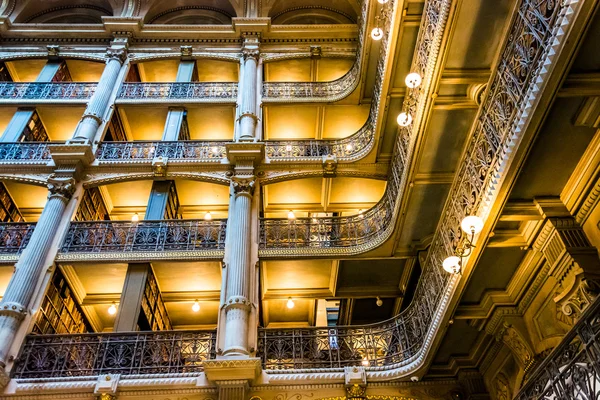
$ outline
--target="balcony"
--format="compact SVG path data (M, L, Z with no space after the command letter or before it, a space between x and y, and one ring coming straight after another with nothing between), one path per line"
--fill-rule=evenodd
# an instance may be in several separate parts
M226 220L163 220L161 221L142 221L138 222L118 221L76 222L71 223L59 255L59 260L76 259L130 259L138 257L147 258L150 252L158 258L218 258L222 257L225 244Z
M23 251L29 242L35 226L33 223L2 223L0 226L0 254L14 255L19 254Z
M183 83L175 82L158 82L156 83L123 83L119 91L117 98L117 103L162 102L173 102L196 103L214 102L233 103L237 100L238 90L238 86L237 82L187 82Z
M22 104L31 103L39 103L44 101L74 103L84 103L92 97L97 87L97 83L88 82L0 82L0 103L18 103Z
M27 142L23 143L19 142L20 143L0 143L0 162L4 161L9 162L27 162L25 163L36 162L45 163L51 159L49 148L49 142Z
M137 141L133 142L101 142L97 150L96 155L97 160L104 162L113 162L120 161L125 162L146 161L151 160L156 157L165 157L171 160L179 160L218 163L222 160L226 153L225 142L193 141Z
M29 335L26 339L16 365L14 377L18 379L49 378L59 377L90 376L115 373L123 375L162 374L198 372L203 370L203 361L215 358L216 331L164 331L158 332L84 334L66 335Z

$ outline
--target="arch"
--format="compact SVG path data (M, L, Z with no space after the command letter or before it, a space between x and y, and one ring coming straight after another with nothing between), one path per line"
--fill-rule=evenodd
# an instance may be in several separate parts
M133 181L154 180L155 176L153 172L138 172L140 173L100 174L89 174L89 178L84 183L84 188L89 188L118 183ZM226 171L221 172L206 173L198 172L197 173L191 172L168 172L165 178L168 179L183 179L209 183L228 186L230 182Z
M300 6L286 9L272 16L272 23L278 25L303 24L352 24L356 23L356 17L342 11L329 7L317 5L312 5L310 6Z
M172 8L164 11L154 16L146 22L149 24L210 24L216 25L225 24L230 24L233 16L225 10L219 8L207 6L198 6L192 5Z
M113 16L113 8L107 0L101 0L93 1L87 0L73 1L69 2L65 0L53 2L50 8L48 3L42 0L34 0L25 5L15 18L15 22L26 23L43 23L66 24L97 24L102 23L102 16Z
M0 174L0 182L8 181L13 182L26 184L30 184L35 186L46 187L48 183L47 180L50 176L50 174L46 174L38 176L29 175L5 174Z

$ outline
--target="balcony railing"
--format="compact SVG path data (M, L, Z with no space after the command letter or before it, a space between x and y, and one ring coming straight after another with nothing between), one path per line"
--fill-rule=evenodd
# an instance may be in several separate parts
M20 254L28 244L36 224L30 223L2 223L0 226L0 254Z
M97 83L83 82L25 82L21 83L17 82L0 82L0 101L11 100L86 100L91 98L97 88Z
M51 156L49 150L49 142L24 142L20 143L0 143L0 161L20 162L21 161L39 161L50 160Z
M565 336L561 342L533 372L526 383L515 398L515 400L539 400L543 399L564 400L587 400L598 399L600 391L600 301L596 300L583 314L579 321L575 325Z
M65 335L29 335L24 344L15 368L14 377L18 379L48 378L78 376L91 376L114 373L124 375L159 374L198 372L203 370L203 361L215 358L216 331L163 331L158 332L83 334Z
M73 222L70 226L61 249L61 253L101 253L110 252L114 253L143 252L189 251L224 249L226 226L226 220L207 221L203 220L163 220L161 221L142 221L138 222L114 221L84 222Z
M96 153L96 158L101 161L120 161L151 160L156 157L167 157L170 159L177 159L193 161L214 162L220 162L226 154L225 142L191 141L136 141L132 142L101 142Z
M235 102L237 98L238 90L238 82L159 82L157 83L123 83L118 94L118 100L133 101L138 100L153 101L184 100L192 102L212 101Z
M257 355L261 360L264 368L268 370L281 370L342 369L346 366L361 366L377 367L392 366L410 358L419 350L424 333L423 324L418 317L418 308L409 308L406 315L377 324L358 326L286 329L260 329L258 335L258 350Z

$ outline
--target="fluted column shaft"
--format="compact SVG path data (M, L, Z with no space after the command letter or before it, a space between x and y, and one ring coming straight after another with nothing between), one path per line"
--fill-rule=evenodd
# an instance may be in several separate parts
M95 92L88 104L81 121L77 127L73 137L76 142L77 140L92 142L102 121L107 109L111 95L118 78L124 58L124 50L114 51L108 51L106 65L99 81Z
M227 274L225 308L226 317L225 326L225 343L223 355L248 355L248 320L251 304L248 291L252 272L250 256L251 252L251 225L253 181L232 182L234 197L232 214L229 219L232 223L228 229L229 261L227 268Z
M258 48L258 42L254 40L250 40L246 39L245 46L243 50L243 55L244 59L242 68L243 74L240 87L240 105L241 109L240 118L240 127L239 140L254 140L258 118L257 113L257 70L259 53Z
M47 202L33 232L29 242L15 266L15 271L10 281L0 305L0 365L4 366L6 362L6 357L21 322L27 313L29 304L34 296L36 287L46 265L46 261L66 207L74 190L74 183L73 179L59 182L52 182L48 185L50 191Z

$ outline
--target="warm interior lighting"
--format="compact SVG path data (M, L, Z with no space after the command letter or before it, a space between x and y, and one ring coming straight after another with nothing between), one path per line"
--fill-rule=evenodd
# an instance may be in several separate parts
M405 79L405 82L408 87L412 89L416 88L421 84L422 80L421 76L418 73L415 72L408 74Z
M286 151L288 152L292 151L292 146L290 145L286 145Z
M371 35L372 39L377 41L382 39L383 35L383 31L381 28L377 27L376 27L372 29Z
M139 217L138 213L136 213L132 216L131 221L135 223L139 221Z
M363 217L364 219L364 211L361 209L359 209L358 212L358 217L362 219Z
M381 307L383 304L383 300L378 296L377 295L376 301L376 305L379 307Z
M377 1L381 4L386 4L389 0L379 0Z
M400 126L404 127L408 126L412 122L412 118L411 115L404 112L403 112L399 114L397 118L397 122Z
M288 213L288 219L292 220L296 218L294 212L290 210Z
M361 364L364 366L368 366L369 364L369 363L366 357L363 357Z
M205 221L210 221L212 220L212 216L210 211L209 211L205 213L204 218Z
M286 304L288 309L293 309L295 305L295 304L291 297L287 300L287 303Z
M218 154L219 152L219 148L215 146L211 148L212 153L214 154Z
M449 256L443 261L443 265L442 265L444 270L450 273L456 274L459 273L461 268L460 263L461 259L457 256Z
M345 148L347 149L345 150L349 152L353 150L353 146L350 142L349 144L347 144Z
M317 224L319 222L317 218L312 218L312 222L313 224Z
M116 314L117 310L116 304L113 302L108 309L108 313L111 315L112 315Z
M192 306L192 311L194 312L198 312L200 310L200 306L198 300L195 300L194 304Z
M465 233L470 234L478 234L483 228L483 221L480 217L472 215L474 216L468 216L463 219L461 223L461 228Z

